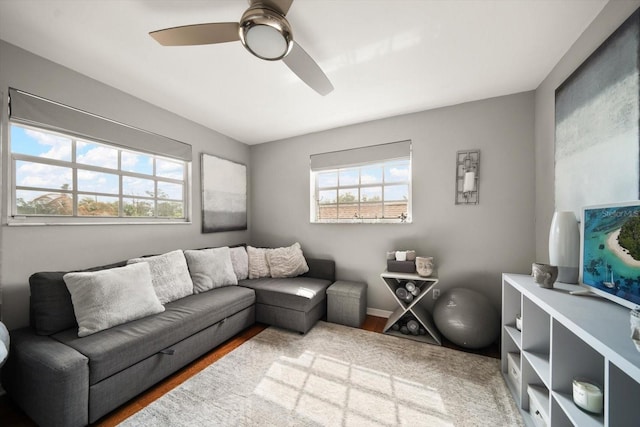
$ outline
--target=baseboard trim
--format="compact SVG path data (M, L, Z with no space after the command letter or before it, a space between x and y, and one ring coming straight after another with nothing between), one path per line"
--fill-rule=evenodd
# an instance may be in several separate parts
M393 312L391 311L384 310L373 308L368 307L367 310L367 314L373 316L388 318L390 317Z

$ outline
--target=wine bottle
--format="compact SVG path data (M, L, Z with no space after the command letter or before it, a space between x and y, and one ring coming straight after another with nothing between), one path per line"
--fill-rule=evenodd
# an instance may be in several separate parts
M411 320L407 322L407 327L411 333L419 333L419 323L415 320Z
M413 292L416 288L416 286L414 282L408 281L405 285L406 290L413 293Z
M397 296L400 300L406 301L407 297L407 295L410 295L404 287L398 287L395 292Z

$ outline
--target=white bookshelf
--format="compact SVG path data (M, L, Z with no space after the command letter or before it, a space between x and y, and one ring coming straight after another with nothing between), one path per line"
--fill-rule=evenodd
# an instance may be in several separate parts
M501 362L503 375L527 425L534 426L533 418L529 414L529 399L526 386L532 385L542 397L551 426L635 427L640 426L640 406L637 401L640 394L640 355L630 338L629 309L604 299L595 297L569 295L570 291L578 289L576 285L555 283L553 289L540 288L529 275L502 274L502 335ZM572 380L576 377L588 378L604 387L604 414L594 415L584 411L575 405L572 399ZM520 354L520 384L513 384L513 377L508 376L507 357L508 352ZM519 313L522 318L522 332L515 329L515 318Z

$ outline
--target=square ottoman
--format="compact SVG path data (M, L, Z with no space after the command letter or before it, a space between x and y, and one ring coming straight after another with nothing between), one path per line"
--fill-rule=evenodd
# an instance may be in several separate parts
M359 328L363 323L366 317L367 291L367 283L347 281L335 281L327 290L327 320L331 322Z

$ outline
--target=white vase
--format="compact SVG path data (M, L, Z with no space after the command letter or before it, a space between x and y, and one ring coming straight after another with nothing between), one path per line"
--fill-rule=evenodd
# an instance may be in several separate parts
M549 236L549 254L550 264L558 267L558 282L574 284L578 284L579 270L580 234L578 222L574 213L569 211L555 212L551 224Z

